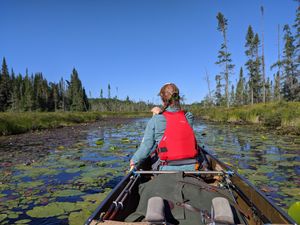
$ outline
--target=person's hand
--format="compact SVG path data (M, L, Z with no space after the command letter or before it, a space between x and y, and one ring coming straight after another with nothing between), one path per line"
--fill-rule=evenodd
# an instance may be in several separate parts
M154 114L152 115L157 115L161 112L161 108L157 107L153 107L151 110L151 112Z
M134 160L130 160L130 170L128 171L132 171L135 167L135 165L133 161Z

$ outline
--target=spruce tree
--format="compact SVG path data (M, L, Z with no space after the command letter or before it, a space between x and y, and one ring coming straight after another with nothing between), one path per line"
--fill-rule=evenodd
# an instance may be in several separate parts
M289 25L285 25L283 31L284 29L284 46L282 63L283 65L283 96L287 101L291 101L296 100L297 94L298 96L299 87L299 83L297 79L297 71L295 61L294 62L295 57L295 53L294 38L292 35Z
M262 22L262 55L261 59L262 67L262 96L264 104L266 101L266 94L265 79L266 75L265 77L265 64L264 47L264 28L263 24L264 20L263 22L264 16L264 8L265 7L261 6Z
M274 77L274 92L273 90L274 101L280 101L280 90L281 92L280 85L281 87L280 82L280 75L278 70L276 74Z
M221 81L221 77L220 75L216 75L215 77L216 83L216 89L215 94L216 104L217 106L221 106L222 104L222 98L221 87L222 89Z
M245 45L246 49L245 53L248 58L248 60L245 64L248 71L249 78L250 100L251 104L260 102L261 96L261 77L260 70L261 60L259 56L259 43L260 43L259 39L258 34L253 35L255 34L254 33L251 26L249 26L248 29L246 37L246 43Z
M108 99L112 98L111 97L111 88L109 83L108 85Z
M244 104L245 103L244 100L244 82L243 69L241 66L240 70L239 79L237 84L236 93L236 99L235 104L239 106Z
M79 79L78 73L74 67L71 76L71 78L68 92L69 91L70 109L72 111L83 111L85 110L84 106L83 95L82 85L80 80Z
M234 65L232 64L231 53L228 52L228 47L227 32L228 24L227 20L222 13L219 12L217 15L218 25L217 29L222 33L223 39L223 43L221 44L221 48L219 51L218 57L218 61L215 63L224 67L224 71L221 74L223 75L225 82L225 99L227 107L229 107L229 76L232 72Z
M11 86L11 82L9 74L8 69L5 58L3 58L2 64L2 68L0 74L0 111L4 111L8 110L9 106L9 101L11 98L11 91L12 93Z

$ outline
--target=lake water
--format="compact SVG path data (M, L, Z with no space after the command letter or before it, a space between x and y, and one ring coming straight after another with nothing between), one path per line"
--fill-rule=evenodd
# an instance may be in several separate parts
M144 129L149 119L138 119L122 123L106 125L99 128L92 125L81 138L67 147L63 146L56 146L47 154L43 155L37 160L27 162L10 164L9 156L5 155L0 156L0 224L81 224L93 211L110 190L119 182L126 172L129 160L142 138ZM196 121L194 127L197 136L198 142L208 150L214 152L218 158L233 166L239 173L246 177L283 209L287 209L292 202L300 200L300 137L294 136L279 136L272 132L267 133L258 131L250 126L244 126L223 125ZM29 142L26 147L34 148ZM15 153L10 157L16 157Z

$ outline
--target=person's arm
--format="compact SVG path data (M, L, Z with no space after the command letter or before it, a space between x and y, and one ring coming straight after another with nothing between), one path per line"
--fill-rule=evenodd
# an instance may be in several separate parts
M148 123L145 130L144 136L140 145L138 149L134 154L131 160L130 161L130 167L132 167L136 165L140 162L148 157L151 153L153 149L155 144L155 140L154 135L155 134L154 117L152 117Z
M193 127L194 121L194 117L192 113L190 112L186 112L185 115L188 122L191 127Z

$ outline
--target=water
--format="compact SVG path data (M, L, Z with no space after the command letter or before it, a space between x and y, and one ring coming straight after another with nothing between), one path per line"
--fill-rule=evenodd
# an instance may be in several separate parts
M42 155L40 159L28 165L21 163L10 166L1 166L0 171L0 224L11 224L15 223L32 224L81 224L93 211L105 196L122 178L128 168L129 160L132 154L136 151L136 147L140 142L148 119L140 119L116 125L112 124L100 128L92 127L86 132L83 139L73 143L70 147L57 150L57 146L48 154ZM278 205L285 209L293 202L300 200L299 187L300 181L299 177L300 169L300 138L293 136L279 136L273 133L264 133L258 132L249 126L229 126L206 123L200 122L195 123L194 129L197 135L198 142L207 149L213 151L220 159L233 166L238 172L246 177L268 195ZM100 139L105 140L101 146L95 143Z

